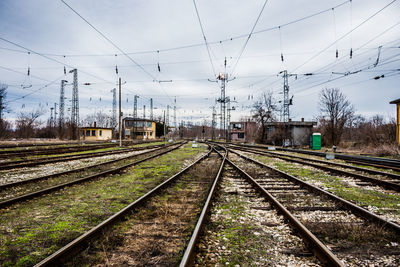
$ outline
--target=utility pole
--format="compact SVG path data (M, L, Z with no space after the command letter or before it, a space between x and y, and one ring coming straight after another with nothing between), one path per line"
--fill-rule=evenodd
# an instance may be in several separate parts
M79 125L79 105L78 86L78 82L77 69L73 69L68 73L73 73L73 86L72 105L72 114L71 118L72 126L72 137L75 141L77 138L77 129Z
M54 117L53 126L55 129L57 122L57 103L54 103Z
M212 116L212 138L210 139L214 140L215 138L215 134L216 118L216 110L214 105L212 108L213 109Z
M121 78L119 78L119 146L122 147L122 119L121 102Z
M53 127L53 123L54 119L53 114L54 107L52 107L50 108L51 112L49 124L51 129Z
M177 128L176 113L176 98L175 96L174 103L174 130L175 132Z
M226 96L226 84L229 80L230 81L236 78L234 78L230 80L228 78L228 74L226 73L220 73L216 79L221 81L221 95L219 99L217 99L217 103L218 101L221 105L221 114L220 127L223 132L222 131L222 136L223 136L226 135L226 105L227 101ZM225 136L225 140L226 140L226 136Z
M65 105L64 107L65 93L65 84L68 82L65 80L61 80L60 96L59 103L59 125L60 131L64 124L64 113Z
M164 143L166 140L166 122L165 109L163 112L164 117L163 122L164 122L163 125L164 126L163 129Z
M110 91L113 93L113 97L112 108L113 108L112 113L112 126L115 131L115 128L117 124L117 117L116 119L117 111L117 101L116 88L114 88Z
M169 111L170 107L168 104L167 106L166 121L167 126L168 128L166 129L169 129Z
M153 100L154 99L150 98L150 120L153 120Z
M137 117L137 100L139 97L138 95L134 95L134 103L133 118L136 119Z
M143 105L143 119L146 119L146 105Z
M289 98L289 90L288 77L292 76L296 76L296 74L289 74L288 75L287 70L286 70L279 72L282 73L283 73L284 84L283 89L284 98L283 103L283 122L288 122L290 118L289 107L289 106L293 104L292 102L292 98Z

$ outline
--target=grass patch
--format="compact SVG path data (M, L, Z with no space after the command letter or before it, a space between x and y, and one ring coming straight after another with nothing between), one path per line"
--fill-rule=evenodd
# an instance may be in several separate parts
M167 178L174 173L178 172L184 166L184 162L191 159L199 153L204 152L204 148L192 149L189 144L182 148L128 169L119 175L109 176L90 182L66 188L60 191L1 210L0 223L0 266L30 266L54 252L61 247L121 209Z
M374 206L378 208L380 212L384 213L386 209L391 209L390 213L400 214L400 196L398 195L380 192L373 190L360 187L351 186L340 177L331 175L319 170L311 168L303 168L298 165L286 162L276 161L269 157L259 156L255 156L254 158L262 162L269 164L273 163L276 168L295 176L305 181L322 187L338 196L362 206Z

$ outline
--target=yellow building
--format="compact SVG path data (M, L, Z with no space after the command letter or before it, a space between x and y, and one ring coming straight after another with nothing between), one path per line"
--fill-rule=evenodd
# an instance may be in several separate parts
M92 127L81 127L80 129L79 127L80 136L80 140L91 141L100 141L111 140L112 138L112 128Z
M156 139L156 122L151 120L127 117L123 119L123 128L124 138L129 139L140 139L147 140Z
M396 104L397 106L397 112L396 129L396 140L399 145L400 145L400 97L399 99L391 101L390 104Z

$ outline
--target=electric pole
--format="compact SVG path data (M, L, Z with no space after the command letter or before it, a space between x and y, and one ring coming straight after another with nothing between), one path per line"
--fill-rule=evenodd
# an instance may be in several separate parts
M143 105L143 119L146 119L146 105Z
M228 74L226 73L220 73L216 79L221 81L221 95L219 99L217 99L217 103L218 101L221 105L221 114L220 127L223 132L222 131L222 136L225 136L225 141L226 139L226 105L227 101L226 94L226 84L229 80L230 81L236 78L234 78L230 80L228 78Z
M283 73L284 84L283 89L284 98L283 105L283 122L288 122L290 118L289 107L289 106L293 104L292 102L292 98L289 98L289 92L288 77L292 76L296 76L296 74L289 74L288 75L287 70L286 70L279 72L282 73Z
M113 93L112 112L112 126L115 131L115 128L117 124L117 117L116 119L117 111L117 101L116 88L114 88L110 91Z
M177 128L177 124L175 123L177 123L176 118L176 98L175 96L174 103L174 132L175 132Z
M153 120L153 100L154 99L150 98L150 120Z
M73 69L68 73L73 73L73 86L72 105L72 114L71 118L72 128L72 139L76 140L77 138L77 129L79 125L79 103L78 86L78 82L77 69Z
M216 110L214 105L212 108L213 109L212 114L212 138L210 139L214 140L215 138L215 134L216 118Z
M166 122L165 109L163 112L164 117L163 122L164 122L163 125L164 126L163 129L164 143L166 140Z
M137 100L139 97L138 95L134 95L134 103L133 118L136 119L137 117Z
M49 124L51 129L53 127L53 123L54 119L53 114L54 107L52 107L50 108L51 112Z
M167 126L168 128L166 129L169 129L169 111L170 107L168 104L167 106L166 121Z
M122 119L121 102L121 78L119 78L119 146L122 147Z
M59 125L60 131L64 124L64 113L65 105L64 107L65 93L65 84L68 82L65 80L61 80L60 96L59 103ZM61 133L60 134L61 136Z
M54 103L54 117L53 126L55 129L57 122L57 103Z

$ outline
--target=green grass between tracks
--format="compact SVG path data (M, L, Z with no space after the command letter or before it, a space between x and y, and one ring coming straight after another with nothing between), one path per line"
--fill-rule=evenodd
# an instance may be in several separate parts
M386 193L351 185L342 179L344 177L330 175L323 171L307 167L305 168L299 165L275 160L269 157L263 156L254 156L254 158L267 164L273 164L278 169L292 175L305 181L323 188L331 192L340 197L362 206L372 206L377 208L379 212L383 213L388 212L400 215L400 196L395 194Z
M0 211L0 266L30 266L54 252L61 247L121 209L142 195L147 191L184 167L184 162L191 159L200 152L205 152L205 148L192 149L189 143L182 148L124 171L122 174L101 178L91 182L66 188L60 191L22 203Z

